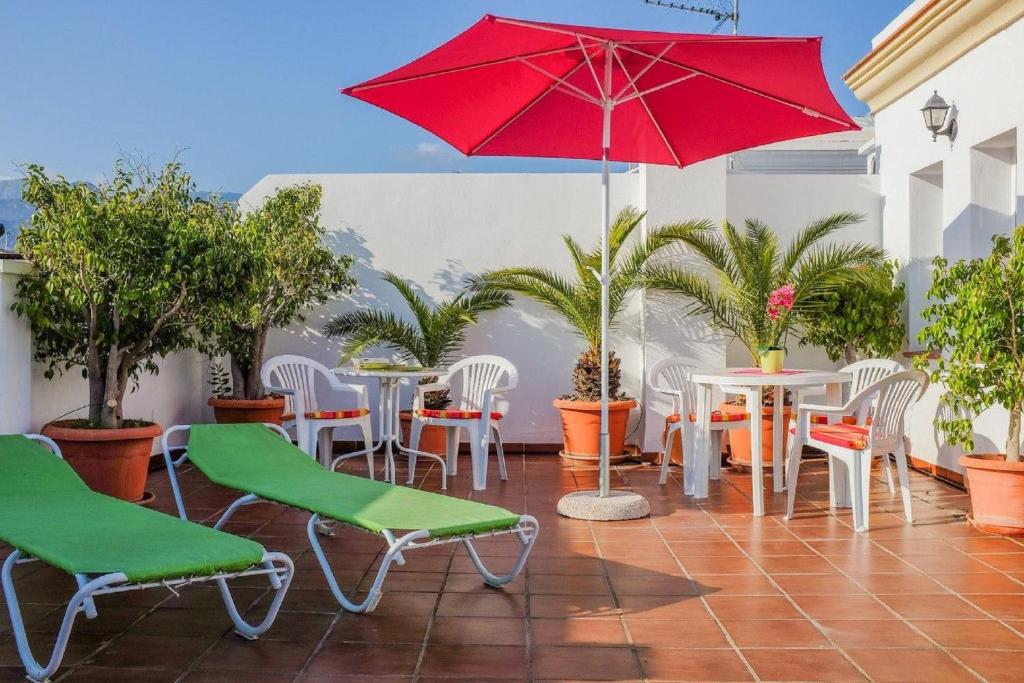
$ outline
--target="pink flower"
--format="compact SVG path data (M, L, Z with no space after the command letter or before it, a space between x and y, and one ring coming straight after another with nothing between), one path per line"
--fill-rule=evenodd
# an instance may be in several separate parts
M786 284L770 293L768 301L767 312L770 319L774 321L778 319L782 314L783 310L787 311L791 310L794 304L794 288L792 284Z

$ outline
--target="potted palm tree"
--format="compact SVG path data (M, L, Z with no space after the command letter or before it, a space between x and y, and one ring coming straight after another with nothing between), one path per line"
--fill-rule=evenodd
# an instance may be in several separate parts
M586 251L572 236L564 235L563 239L574 267L574 274L571 279L544 268L528 267L507 268L484 273L475 280L473 286L483 291L494 289L519 294L535 300L562 317L586 344L571 374L573 392L554 400L553 405L560 411L564 443L563 456L573 459L596 460L600 453L600 411L601 381L600 348L601 288L596 273L600 273L601 253L599 246ZM706 221L693 221L663 226L651 231L647 237L626 250L626 244L644 218L644 214L632 207L625 207L616 217L609 231L610 277L609 320L613 326L630 294L642 286L640 277L647 262L659 249L675 240L696 234L711 227ZM622 392L620 361L615 352L609 352L609 418L610 456L623 460L626 428L631 411L637 402Z
M995 236L990 256L948 264L944 259L937 259L928 298L934 302L921 313L928 323L920 332L919 339L936 356L933 367L925 355L915 361L919 368L930 369L932 381L942 382L947 390L940 399L951 408L951 419L935 421L952 443L960 444L969 451L974 449L974 427L971 418L996 405L1008 412L1005 453L971 453L960 457L959 462L965 469L972 505L972 522L982 531L1019 536L1024 535L1024 465L1021 458L1021 424L1024 407L1024 315L1020 294L1024 289L1024 226L1017 226L1012 236Z
M708 316L712 324L742 344L749 354L752 366L761 367L768 350L783 351L789 339L799 340L798 321L819 306L823 295L842 285L858 281L872 283L886 254L881 248L858 242L827 243L828 238L844 228L860 222L863 216L852 213L838 213L815 221L799 231L783 249L778 234L760 220L747 219L743 232L727 221L719 231L698 232L680 237L709 271L709 277L665 263L653 264L646 269L643 282L647 287L685 297L690 313ZM750 432L738 429L729 432L733 463L743 466L750 466ZM766 394L761 410L765 462L771 463L773 410L771 394ZM727 402L720 407L723 412L746 412L746 406Z
M336 316L325 325L324 332L328 337L340 338L342 346L342 360L346 361L373 347L384 346L397 352L404 361L414 361L424 368L439 368L447 364L451 356L464 346L467 328L478 321L480 314L508 306L512 302L509 294L498 290L472 291L464 290L432 307L406 280L391 272L384 272L383 279L395 288L414 315L411 322L390 311L362 309L350 311ZM445 453L446 440L444 427L428 426L421 433L420 449L440 455ZM423 407L429 409L445 409L452 403L447 390L425 393ZM411 418L411 411L400 411L406 441ZM421 385L437 382L437 376L420 379Z
M159 424L123 415L124 396L143 374L158 372L156 359L200 344L192 330L207 303L229 291L233 283L223 275L232 260L222 217L225 207L216 201L197 200L190 176L175 162L155 172L119 160L109 181L91 184L48 176L42 167L29 165L23 188L24 200L36 207L30 223L18 236L18 250L33 265L30 273L18 281L14 310L31 321L35 359L47 365L48 379L77 366L88 382L88 417L53 421L42 432L56 440L68 461L92 489L130 501L143 497L154 437L163 432Z
M351 290L355 283L349 272L352 259L347 255L337 255L321 243L325 230L319 221L322 190L318 184L303 184L279 189L258 207L240 216L236 214L229 218L234 279L238 285L231 295L212 300L205 313L203 327L216 355L230 355L230 371L216 363L211 370L213 394L208 400L218 422L279 422L285 405L282 396L267 396L260 377L267 341L271 331L301 321L312 306L324 303L334 296Z

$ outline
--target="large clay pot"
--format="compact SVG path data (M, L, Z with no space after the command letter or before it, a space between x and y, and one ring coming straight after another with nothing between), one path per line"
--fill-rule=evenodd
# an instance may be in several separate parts
M600 402L593 402L558 399L552 403L560 411L562 424L564 449L562 453L563 457L578 460L598 460L600 455ZM612 462L621 462L630 456L624 450L626 430L630 412L637 405L635 400L609 401L609 451Z
M731 452L731 464L741 467L748 467L752 466L750 431L746 427L728 430L728 435ZM773 406L762 406L761 413L762 460L764 468L770 469L773 465ZM782 452L784 457L787 452L789 433L789 423L793 409L788 405L784 409L782 423L783 427ZM727 414L746 413L748 407L729 403L722 403L719 407L720 411Z
M214 409L214 416L217 423L266 423L281 424L285 405L284 397L272 396L256 400L225 398L211 396L208 400L208 405Z
M129 501L139 501L144 497L150 459L153 449L153 439L162 434L162 426L153 422L143 426L118 429L96 429L79 427L79 420L64 420L48 423L41 432L58 443L64 458L91 489L107 495Z
M965 468L967 483L972 505L971 520L975 527L985 532L1015 536L1024 536L1024 463L1006 462L1004 454L972 454L959 457L959 464Z
M446 453L446 428L438 425L426 425L421 428L419 444L417 450L435 454L444 457ZM411 422L412 418L411 411L401 411L400 416L402 439L403 444L411 447L410 438Z

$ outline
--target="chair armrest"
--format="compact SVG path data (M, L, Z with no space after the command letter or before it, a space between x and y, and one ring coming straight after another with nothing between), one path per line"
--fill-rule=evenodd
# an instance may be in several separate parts
M294 389L291 389L283 387L265 385L264 388L267 393L273 393L290 396L295 396L296 393Z
M490 391L492 395L496 395L504 393L512 390L516 388L516 385L512 384L508 385L502 386L492 388Z
M369 408L369 400L368 387L362 384L346 383L341 382L335 375L330 376L329 384L332 390L341 393L353 393L357 395L358 408Z
M834 406L815 404L800 404L798 407L798 412L812 412L838 416L852 414L854 408L848 405L840 406Z
M672 409L674 414L681 414L683 410L684 400L684 391L653 386L650 388L659 393L672 398Z

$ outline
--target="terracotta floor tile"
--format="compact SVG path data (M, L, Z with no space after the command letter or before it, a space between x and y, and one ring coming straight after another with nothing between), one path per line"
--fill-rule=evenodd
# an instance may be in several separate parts
M749 671L733 649L684 650L653 648L641 648L639 653L645 675L649 681L748 681L753 679Z
M997 618L1007 620L1024 620L1024 595L1012 595L990 594L988 595L972 595L966 596L970 602Z
M891 650L880 649L852 650L846 652L873 680L882 683L899 683L916 680L932 683L956 683L973 679L972 674L951 657L943 652L932 649L923 650L907 649L895 653Z
M986 593L1011 594L1024 594L1024 584L1002 574L994 572L980 573L943 573L937 572L931 574L932 577L951 590L966 594L982 594Z
M523 595L511 595L499 593L488 595L481 595L466 593L447 593L442 596L437 608L437 616L506 617L520 617L525 616L525 601Z
M827 636L841 648L922 648L931 647L931 643L903 620L845 620L819 620L818 622L824 629Z
M577 595L538 595L530 597L529 610L531 617L540 618L561 618L615 616L619 614L620 610L609 597L603 596Z
M1018 683L1021 679L1021 673L1024 669L1024 652L1018 651L1013 652L1009 651L994 653L989 650L977 650L951 649L950 654L961 660L964 664L978 673L992 683Z
M898 617L879 603L871 595L844 595L828 596L810 595L793 597L797 603L812 619L831 620L847 619L864 620L876 620L897 619Z
M626 619L626 625L633 643L638 647L674 649L709 648L726 648L731 646L719 626L711 617L700 619L666 620Z
M550 646L579 645L594 646L628 646L628 641L621 620L617 617L609 618L549 619L530 619L531 641L535 646Z
M671 596L698 595L698 590L690 579L681 576L641 575L618 574L611 578L612 587L616 595L666 595Z
M705 595L779 595L780 591L775 586L770 579L762 574L694 574L691 578L698 593Z
M329 642L352 641L378 643L421 643L426 632L430 617L424 614L400 615L380 615L375 612L370 614L342 614L336 622L327 637Z
M795 556L768 556L758 557L754 560L767 572L772 575L781 574L837 574L837 569L822 557L810 555L797 555Z
M439 643L428 645L420 670L423 675L478 680L491 678L526 677L526 649L520 646L494 645L460 645L448 643Z
M884 595L878 596L884 603L894 610L901 616L907 619L987 619L988 617L969 603L955 595L947 594L912 594Z
M744 557L711 557L693 557L679 558L683 565L689 574L761 574L761 569L752 561Z
M767 650L750 649L742 652L762 680L781 681L827 681L834 683L845 681L863 681L867 679L836 650L809 649L805 650Z
M571 576L536 574L531 572L528 579L528 589L531 594L573 594L610 596L610 588L607 580L604 576L590 575Z
M814 624L804 619L771 620L723 620L723 625L739 648L829 648L833 647L828 640Z
M623 616L630 619L700 619L708 616L707 611L699 598L686 596L637 596L628 595L618 598Z
M695 541L669 542L668 546L674 554L685 562L685 558L696 557L709 557L718 556L731 557L742 556L742 550L733 542L726 540L716 540L714 541Z
M849 578L836 574L779 574L772 577L785 592L791 595L835 595L864 594L866 591Z
M517 646L526 646L526 625L524 619L516 618L458 617L438 617L433 620L430 631L430 643L440 643L485 645L489 644Z
M1008 628L994 621L932 620L913 620L913 624L937 642L941 646L949 648L1024 650L1024 637L1019 636Z
M723 620L803 619L803 617L784 596L723 596L713 595L706 598L709 607L714 614L716 618Z
M588 680L611 680L634 679L640 677L640 670L635 657L630 649L618 647L561 647L539 646L532 649L532 675L537 679Z
M303 641L282 641L264 640L248 641L232 635L222 639L200 659L196 667L203 670L255 671L277 673L298 673L304 666L317 645L318 640L311 639Z
M412 675L418 661L421 648L419 644L402 644L348 643L335 642L324 644L314 657L306 670L307 675L329 675L404 676Z
M943 586L925 574L863 574L856 577L857 582L869 591L880 594L913 593L922 594L920 593L940 594L948 592Z
M89 659L88 663L98 666L136 667L149 667L159 661L161 668L176 669L183 669L197 659L216 642L217 638L194 638L163 636L148 636L127 634L113 640L111 644ZM89 642L87 637L72 638L75 645ZM65 665L71 663L65 656Z
M988 554L976 554L972 555L973 558L997 569L1008 572L1024 572L1024 552L1016 552L1014 553Z

